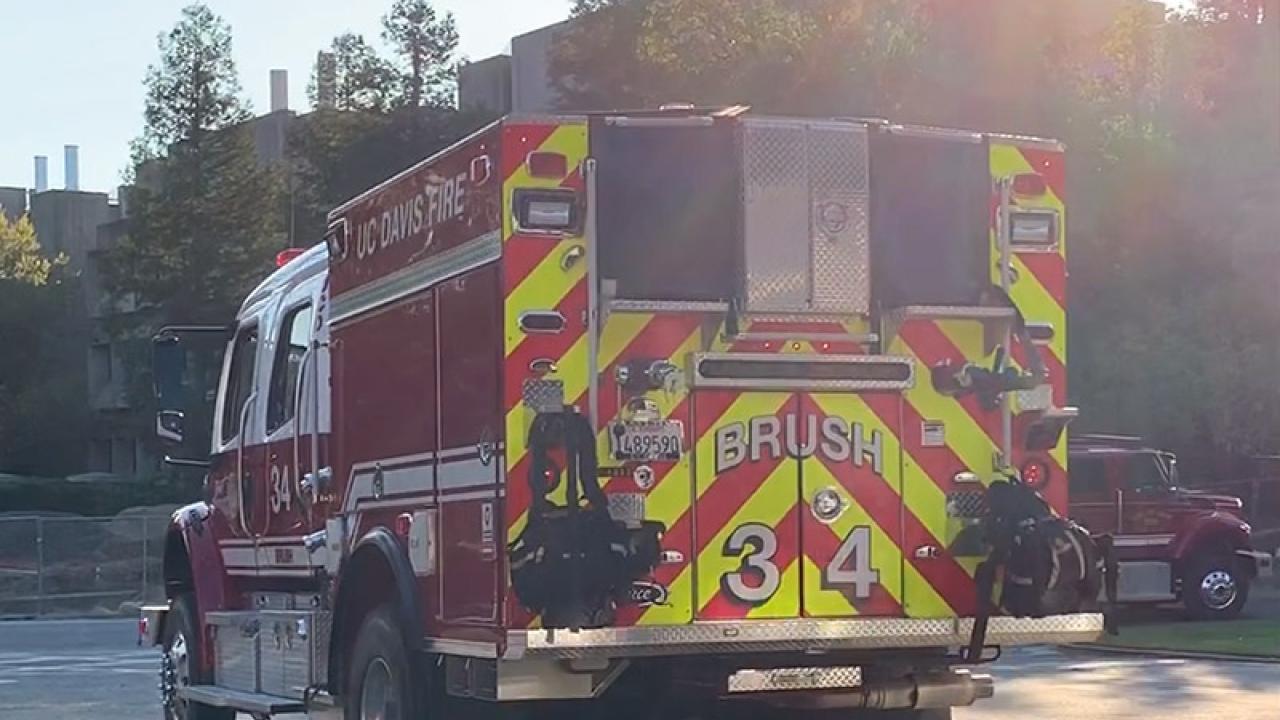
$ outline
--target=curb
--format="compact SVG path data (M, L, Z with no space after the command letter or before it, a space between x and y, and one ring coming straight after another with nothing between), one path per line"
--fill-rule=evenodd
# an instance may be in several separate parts
M1263 664L1280 664L1280 657L1272 656L1245 655L1150 648L1121 647L1089 643L1080 643L1065 646L1061 646L1067 649L1077 649L1091 652L1154 657L1218 661L1227 662L1241 662Z

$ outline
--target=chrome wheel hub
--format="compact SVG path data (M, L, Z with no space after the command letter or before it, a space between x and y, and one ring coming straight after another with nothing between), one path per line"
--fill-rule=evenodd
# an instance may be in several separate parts
M1237 597L1238 591L1235 579L1228 571L1216 570L1205 575L1200 584L1199 590L1202 600L1207 607L1214 610L1222 610L1230 606Z
M178 696L178 689L190 684L189 648L183 633L177 633L161 657L160 690L163 704L167 717L182 719L188 716L186 702Z
M366 669L361 687L360 720L399 720L400 713L396 703L396 694L393 687L390 668L383 658L377 657L372 660Z

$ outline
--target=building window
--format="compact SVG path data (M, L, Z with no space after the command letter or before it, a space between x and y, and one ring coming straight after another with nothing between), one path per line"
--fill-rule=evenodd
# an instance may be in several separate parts
M113 374L111 345L107 343L99 343L91 346L90 353L90 380L94 387L101 387L111 382Z

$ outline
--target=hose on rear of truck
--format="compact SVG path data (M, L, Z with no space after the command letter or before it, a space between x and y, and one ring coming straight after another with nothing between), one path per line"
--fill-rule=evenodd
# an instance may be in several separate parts
M578 629L612 624L618 604L628 598L631 582L651 572L658 562L663 525L646 521L638 528L628 528L611 517L606 496L600 487L595 433L586 417L568 409L557 413L539 413L531 425L528 444L531 461L527 480L532 494L527 522L519 536L508 546L512 585L520 604L541 617L543 627ZM562 470L565 484L565 505L558 505L550 499ZM556 464L557 456L563 459L563 469Z
M1070 520L1056 515L1041 495L1014 476L991 483L986 493L988 513L983 522L984 539L990 550L986 559L978 566L975 578L977 599L973 630L963 656L966 662L981 662L990 617L1001 608L1011 616L1036 618L1094 610L1106 576L1108 597L1114 598L1114 563L1109 553L1082 527ZM994 597L997 578L1002 575L1003 581L998 606Z

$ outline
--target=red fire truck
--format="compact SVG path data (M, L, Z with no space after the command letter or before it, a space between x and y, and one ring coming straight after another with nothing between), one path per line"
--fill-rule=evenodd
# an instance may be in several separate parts
M226 338L213 416L206 499L174 514L164 561L168 603L145 609L140 630L163 649L161 687L167 717L200 719L304 712L358 718L419 718L450 712L545 707L539 700L571 701L617 712L687 713L704 703L794 715L835 707L886 717L950 717L950 707L991 695L991 678L960 668L991 659L1000 645L1093 641L1104 627L1088 537L1066 527L1066 438L1064 172L1062 148L1052 141L855 120L764 117L738 107L503 119L333 210L325 243L290 257L246 299ZM187 372L201 328L173 327L156 337L160 435L181 441L189 413L174 397L203 391ZM1001 541L1031 528L1046 540Z
M1139 603L1182 602L1189 616L1198 619L1228 619L1238 615L1247 601L1252 584L1273 574L1273 557L1254 547L1252 528L1244 519L1243 504L1239 497L1179 486L1176 459L1172 452L1154 449L1136 437L1090 434L1070 438L1071 473L1069 487L1069 515L1096 533L1112 536L1118 568L1117 601Z

